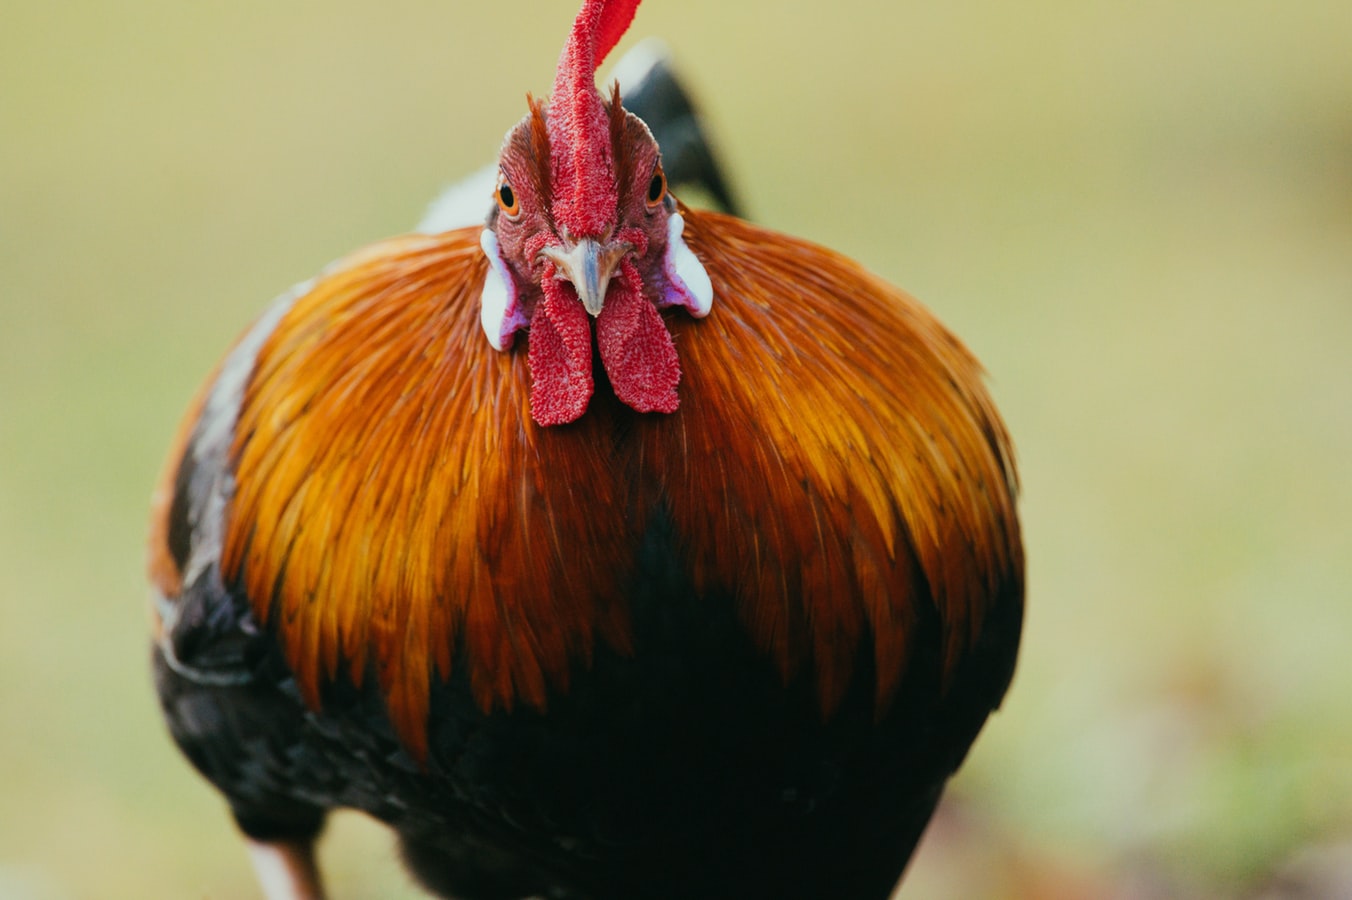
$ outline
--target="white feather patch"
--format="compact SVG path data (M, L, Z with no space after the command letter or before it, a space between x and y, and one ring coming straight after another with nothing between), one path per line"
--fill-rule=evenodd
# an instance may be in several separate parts
M668 295L666 305L684 305L695 318L707 316L711 309L713 300L713 290L710 278L702 264L683 240L684 219L677 213L670 216L668 223L668 236L664 259L664 270L676 296Z
M499 166L495 163L484 167L444 190L431 204L415 230L421 233L435 234L457 228L483 224L496 206L494 199L496 181L499 171Z
M512 276L502 258L495 232L485 228L480 237L481 247L490 264L486 277L481 298L481 325L492 347L500 351L510 347L513 333L527 324L520 315Z
M651 70L659 64L670 63L671 54L669 48L660 38L650 37L644 39L634 46L615 64L610 73L610 78L602 84L607 84L611 81L618 81L622 96L626 95L647 78Z

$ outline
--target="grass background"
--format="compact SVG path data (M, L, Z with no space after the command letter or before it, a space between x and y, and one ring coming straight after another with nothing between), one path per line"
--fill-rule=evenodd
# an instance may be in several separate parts
M1283 4L1237 0L902 4L649 2L628 37L665 36L712 122L733 178L756 220L846 251L929 303L983 357L1020 451L1030 580L1025 648L1014 688L958 778L903 897L1295 896L1280 886L1352 859L1352 23L1345 0ZM192 4L162 0L3 0L0 33L0 898L249 897L252 876L220 802L174 752L159 722L148 680L142 561L148 494L179 414L225 346L277 292L350 249L409 227L438 187L489 159L531 92L546 93L574 3L331 2ZM322 850L338 898L412 895L382 831L350 814L337 820Z

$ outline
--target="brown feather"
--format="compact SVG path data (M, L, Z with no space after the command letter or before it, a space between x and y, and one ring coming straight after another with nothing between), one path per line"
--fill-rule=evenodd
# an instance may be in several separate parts
M685 210L687 241L712 277L715 311L701 323L677 315L670 321L687 378L682 409L673 419L645 422L645 460L668 492L678 533L685 538L697 585L735 590L745 627L788 676L811 658L823 709L829 711L846 689L864 633L870 634L877 666L876 697L881 712L904 674L916 607L927 595L943 621L945 678L976 639L988 608L1007 585L1022 597L1022 553L1015 509L1016 477L1007 435L981 380L981 368L969 351L916 301L834 252L718 214Z
M244 399L232 449L238 489L228 513L222 571L243 583L257 614L277 632L307 700L318 707L324 683L344 670L356 682L374 670L399 736L416 756L424 755L431 678L447 678L458 651L481 708L544 707L551 691L566 690L572 667L587 664L598 639L622 654L631 651L627 612L621 601L645 523L658 503L666 504L697 592L730 592L753 641L788 680L810 665L822 709L828 715L849 687L861 651L876 657L876 700L880 713L904 677L919 604L932 602L944 625L944 665L948 673L977 638L988 606L1022 579L1013 464L1005 434L971 354L915 301L835 253L730 218L685 210L687 240L709 271L718 300L708 320L669 315L687 379L682 408L672 416L637 416L634 430L614 429L619 405L599 402L573 426L541 429L530 420L525 354L493 352L479 329L476 307L485 269L474 229L391 240L345 262L296 302L262 348Z
M241 579L259 617L275 629L307 701L318 708L323 683L336 675L342 662L358 684L372 666L398 733L415 755L425 754L430 678L449 677L458 639L462 644L474 694L483 708L509 707L518 701L543 708L549 685L565 685L571 664L588 659L597 639L626 650L627 624L616 593L625 567L609 553L569 554L572 547L619 547L624 520L589 515L590 503L611 510L621 501L609 470L608 433L596 416L569 429L539 429L530 422L524 360L491 350L478 326L477 303L486 267L473 228L437 236L394 239L347 261L296 302L263 347L243 401L233 451L237 489L228 517L222 567L227 579Z

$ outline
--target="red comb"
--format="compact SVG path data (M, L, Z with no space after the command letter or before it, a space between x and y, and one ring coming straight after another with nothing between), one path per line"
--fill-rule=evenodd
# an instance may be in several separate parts
M618 200L609 127L601 97L595 86L595 71L628 28L641 0L584 0L561 56L548 112L548 128L551 146L551 173L554 221L575 238L600 235L612 219Z
M627 30L633 19L641 0L618 0L608 3L603 0L594 5L601 7L600 22L594 34L594 49L595 57L593 72L603 63L607 55L616 45Z

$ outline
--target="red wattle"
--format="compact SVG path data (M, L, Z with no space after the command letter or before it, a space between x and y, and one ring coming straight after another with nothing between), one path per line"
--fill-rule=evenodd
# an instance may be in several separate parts
M627 258L621 265L619 277L612 280L602 312L597 318L597 339L601 358L616 395L624 403L640 412L674 412L680 404L676 389L681 374L678 357L671 336L654 304L642 295L641 279L632 261Z
M532 378L530 399L532 418L541 426L558 425L574 421L584 413L593 392L591 334L587 313L570 285L556 279L551 265L546 267L543 280L543 294L530 325L528 361Z

